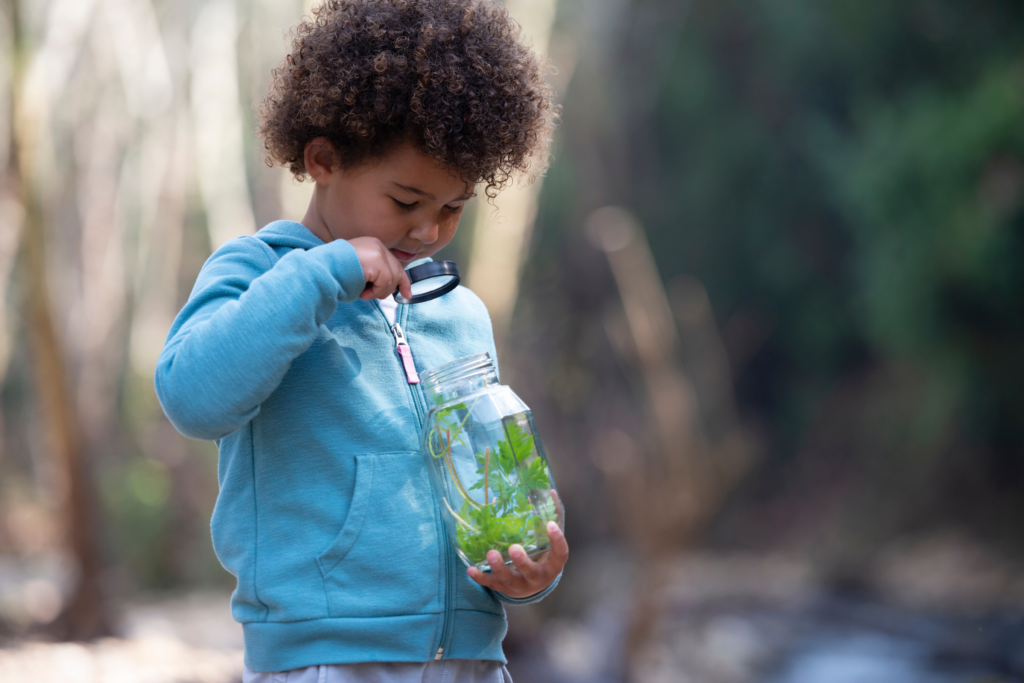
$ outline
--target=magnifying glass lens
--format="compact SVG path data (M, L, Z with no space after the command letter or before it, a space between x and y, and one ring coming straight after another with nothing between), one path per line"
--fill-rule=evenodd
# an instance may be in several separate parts
M413 283L411 286L413 297L415 297L432 292L445 286L455 279L452 275L441 275Z
M407 273L411 281L412 297L406 300L397 289L394 295L395 300L401 304L421 303L435 299L451 291L457 287L460 281L460 275L456 265L453 261L428 262L409 269Z

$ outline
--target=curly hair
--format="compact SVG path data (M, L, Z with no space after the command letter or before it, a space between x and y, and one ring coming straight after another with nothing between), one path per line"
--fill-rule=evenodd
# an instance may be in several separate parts
M534 177L546 168L549 139L558 116L552 91L544 78L547 63L522 43L520 29L504 9L487 0L326 0L293 31L292 51L274 72L270 91L258 109L258 134L264 141L267 165L285 164L299 180L305 179L304 146L320 135L332 142L338 166L351 167L380 158L398 144L408 141L465 180L486 183L486 194L492 199L517 172Z

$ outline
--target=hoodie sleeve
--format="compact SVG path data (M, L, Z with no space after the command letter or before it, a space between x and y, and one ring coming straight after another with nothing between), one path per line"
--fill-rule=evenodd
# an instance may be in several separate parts
M254 237L243 237L228 242L203 265L188 302L174 321L158 363L155 375L156 393L168 418L181 433L191 438L217 440L239 429L259 413L260 406L278 386L294 359L308 349L319 333L319 326L333 315L339 303L357 300L365 287L364 273L354 250L347 241L338 240L304 251L296 248L275 262L271 248Z

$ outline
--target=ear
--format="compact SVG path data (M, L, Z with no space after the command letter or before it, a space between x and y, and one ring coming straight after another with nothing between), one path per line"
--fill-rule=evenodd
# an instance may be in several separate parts
M306 170L317 184L328 184L335 166L336 159L333 146L326 137L317 137L307 143L304 150L304 165Z

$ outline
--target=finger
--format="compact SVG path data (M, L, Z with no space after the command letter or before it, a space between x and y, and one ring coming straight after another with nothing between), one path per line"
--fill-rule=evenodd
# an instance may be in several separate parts
M470 567L467 571L470 578L482 586L495 590L500 591L503 586L501 586L499 581L490 573L484 572L474 567Z
M412 295L411 282L408 275L408 272L403 268L401 272L401 277L398 283L398 288L402 296L407 299L411 299Z
M523 547L518 544L512 544L509 548L509 554L516 568L526 581L532 584L540 582L546 578L546 573L543 567L529 558Z
M387 250L382 247L381 255L384 262L384 277L382 277L382 290L378 297L383 299L394 294L398 291L403 278L407 278L401 263Z
M377 298L384 298L394 290L390 290L390 277L383 275L377 277L374 281L369 284L370 292L369 296L365 297L368 299Z
M499 577L495 575L494 571L488 572L482 571L474 566L467 569L467 573L474 581L483 586L502 593L510 592L514 589ZM512 572L506 572L510 576Z
M397 291L402 293L403 285L407 285L409 282L407 273L401 263L389 253L392 261L388 263L391 267L392 282L390 286L391 288L389 294L393 294ZM411 297L411 289L407 297ZM411 288L411 284L406 287Z
M377 276L373 284L373 298L378 298L382 299L392 295L397 287L400 275L403 271L401 265L393 255L381 246L380 257L382 261L381 267Z
M558 524L552 521L547 523L547 530L551 548L549 557L545 559L545 562L557 567L559 572L565 564L568 558L569 550L565 536Z
M382 288L382 279L387 279L382 277L382 273L387 271L386 262L382 264L378 252L369 257L364 260L363 265L364 276L366 280L366 285L360 296L364 300L368 300L377 297Z
M510 589L514 589L522 581L522 577L516 571L505 564L501 555L498 551L491 549L487 554L488 562L491 568L491 572L495 579Z

